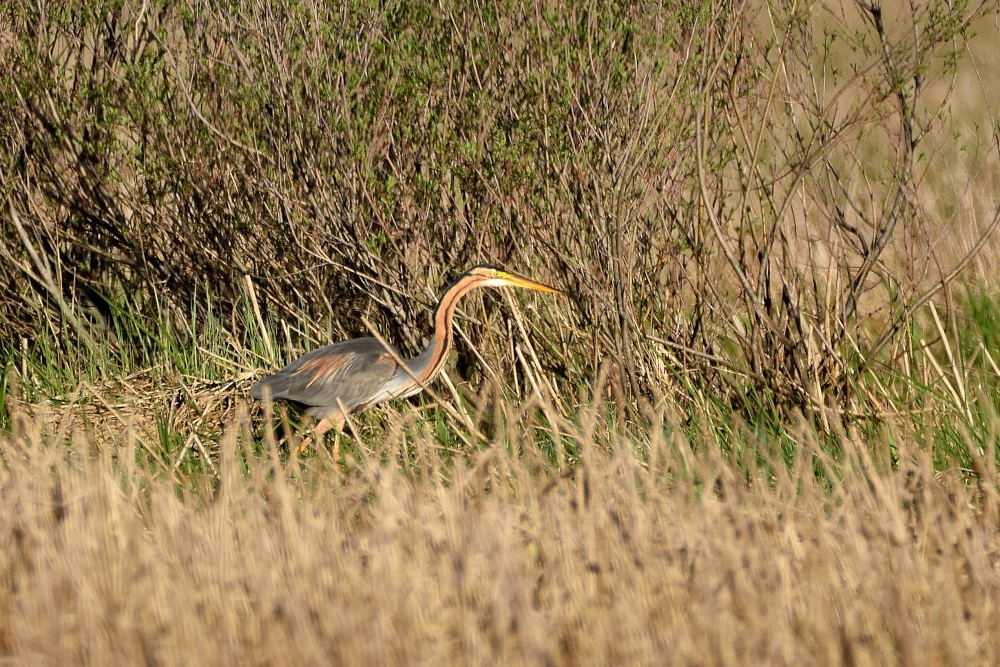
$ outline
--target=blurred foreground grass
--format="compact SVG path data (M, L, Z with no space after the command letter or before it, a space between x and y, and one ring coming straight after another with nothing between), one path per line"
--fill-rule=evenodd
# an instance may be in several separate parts
M324 453L301 460L249 436L256 427L242 415L228 425L210 472L185 471L181 488L155 466L143 466L144 436L123 428L116 449L76 434L70 447L55 447L36 429L4 436L0 478L6 510L0 520L0 647L19 662L160 663L542 663L546 664L669 663L992 663L999 657L996 639L1000 505L995 482L970 484L956 471L941 472L907 417L885 426L879 440L844 432L836 460L807 424L784 433L798 454L788 466L769 438L757 440L749 463L733 442L725 453L708 430L699 438L685 437L678 415L657 411L641 444L605 424L602 400L577 412L581 424L551 426L533 410L495 433L489 447L454 458L434 434L414 425L367 434L341 467ZM544 437L575 442L574 460L552 463L536 446ZM979 480L996 480L995 459L975 457ZM731 431L750 444L758 434L744 425ZM995 442L998 422L993 417L986 437Z

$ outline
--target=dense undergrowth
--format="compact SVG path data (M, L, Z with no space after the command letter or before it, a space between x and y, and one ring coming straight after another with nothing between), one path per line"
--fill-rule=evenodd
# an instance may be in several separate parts
M283 3L13 3L0 11L0 193L0 490L8 510L0 521L0 654L24 661L135 662L441 662L617 663L996 662L997 438L1000 403L1000 302L995 287L1000 181L996 5L970 2L886 3L326 3L299 0ZM420 349L440 288L465 268L486 261L565 288L566 296L478 291L461 302L453 363L431 392L359 415L333 448L294 452L308 427L292 412L246 403L251 382L316 345L377 330L408 354Z

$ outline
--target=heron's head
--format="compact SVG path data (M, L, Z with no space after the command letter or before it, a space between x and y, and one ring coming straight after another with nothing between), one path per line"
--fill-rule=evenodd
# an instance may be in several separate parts
M466 272L466 275L474 276L480 279L480 285L493 287L508 286L520 287L540 291L556 293L562 293L560 290L532 280L514 273L506 271L494 266L481 265L473 268Z

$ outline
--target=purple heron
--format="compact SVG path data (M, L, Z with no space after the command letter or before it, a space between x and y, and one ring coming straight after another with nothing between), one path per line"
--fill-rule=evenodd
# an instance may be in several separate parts
M317 441L331 428L341 429L348 416L386 399L407 397L417 394L441 372L453 343L452 319L459 298L474 288L511 286L556 293L560 290L492 266L480 265L470 269L448 288L440 299L434 314L434 332L426 349L414 359L402 360L394 348L388 348L373 337L363 337L325 346L303 355L276 373L263 378L252 387L251 394L255 400L283 400L305 407L305 414L319 420L311 437Z

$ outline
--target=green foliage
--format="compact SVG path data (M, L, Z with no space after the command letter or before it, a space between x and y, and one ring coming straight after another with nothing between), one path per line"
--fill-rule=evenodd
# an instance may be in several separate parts
M841 434L854 428L876 439L890 415L905 413L934 450L937 466L967 468L993 444L977 437L999 408L993 363L999 357L994 294L978 290L945 314L947 349L917 301L930 278L915 266L951 267L935 236L954 228L968 203L948 195L938 175L954 144L968 160L986 160L926 90L963 72L963 46L988 7L936 1L893 14L876 5L856 6L834 21L809 4L769 4L765 23L730 1L565 4L357 2L337 4L293 0L267 4L14 3L0 45L12 66L0 74L0 135L6 168L0 271L1 393L27 403L73 404L93 390L107 402L149 397L137 411L156 424L158 457L188 471L189 427L211 455L219 447L218 415L198 390L240 397L253 377L322 342L367 333L362 317L408 354L420 348L433 295L457 272L478 261L506 264L567 288L568 296L520 313L495 296L463 302L462 334L455 367L465 397L490 385L478 369L485 358L510 402L528 393L526 377L546 377L545 409L476 417L512 451L536 450L549 466L574 465L589 444L566 435L557 415L580 427L580 408L603 376L616 389L594 432L622 434L641 455L659 435L649 432L665 404L678 415L662 428L713 450L742 472L774 477L773 461L794 468L803 454L792 428L806 422L832 465L845 459ZM437 442L445 469L490 442L440 409L417 432ZM538 425L531 443L501 437L512 422ZM358 418L364 434L396 425L368 414ZM0 427L14 428L6 401ZM513 324L523 313L527 337ZM532 345L531 363L516 356Z

